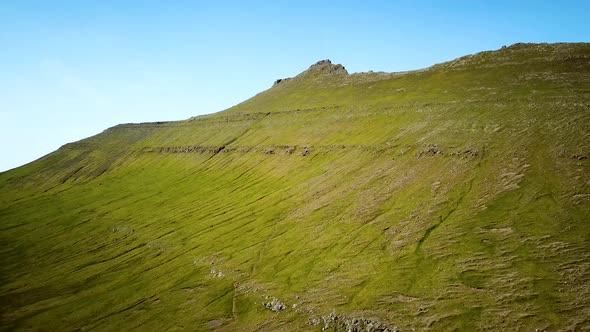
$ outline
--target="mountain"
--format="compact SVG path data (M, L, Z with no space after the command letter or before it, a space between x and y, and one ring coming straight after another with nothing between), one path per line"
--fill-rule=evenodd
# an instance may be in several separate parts
M162 331L167 330L282 331L334 329L356 331L524 330L590 330L590 43L520 44L467 56L421 70L398 73L348 73L343 66L322 60L294 78L280 79L267 90L225 111L182 121L118 125L92 137L67 145L34 162L0 174L0 301L2 330L35 330Z

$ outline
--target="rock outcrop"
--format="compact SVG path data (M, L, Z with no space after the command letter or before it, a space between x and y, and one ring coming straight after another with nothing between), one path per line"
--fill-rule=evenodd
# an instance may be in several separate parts
M349 75L349 74L344 66L340 64L334 64L328 59L324 59L326 60L321 60L312 65L306 70L301 73L295 77L291 78L282 78L278 79L273 83L273 87L288 81L302 79L311 76L320 76L345 75Z
M273 84L273 86L275 86L281 83L283 83L292 79L293 78L280 78L282 79L277 79Z
M310 72L320 72L324 74L337 75L348 75L348 73L344 66L340 64L334 64L328 59L324 59L326 60L321 60L317 62L313 65L309 67L309 69L303 73Z

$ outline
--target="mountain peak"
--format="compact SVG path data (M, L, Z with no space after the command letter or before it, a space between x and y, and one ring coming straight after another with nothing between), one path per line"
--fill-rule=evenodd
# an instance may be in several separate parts
M315 68L317 68L329 66L332 64L331 60L327 59L323 59L325 60L321 60L310 66L310 69Z
M339 64L334 64L328 59L318 61L312 65L306 70L294 77L297 78L303 78L307 77L311 75L317 76L340 75L347 75L349 74L343 65ZM276 80L273 85L274 86L278 84L283 83L294 78L282 78Z
M309 67L310 68L301 74L303 74L307 72L314 72L318 71L325 72L328 74L343 74L348 75L348 73L343 65L339 64L332 64L331 60L327 59L325 59L317 62Z

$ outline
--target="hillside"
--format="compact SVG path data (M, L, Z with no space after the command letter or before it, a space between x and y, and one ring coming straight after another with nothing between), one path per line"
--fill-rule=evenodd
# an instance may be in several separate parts
M357 331L466 330L590 330L590 43L574 44L520 44L464 57L414 72L349 74L343 66L322 61L295 77L278 81L271 88L228 110L183 121L118 125L92 137L68 145L30 164L0 174L0 306L2 330L35 330L162 331L166 330L281 331L335 329Z

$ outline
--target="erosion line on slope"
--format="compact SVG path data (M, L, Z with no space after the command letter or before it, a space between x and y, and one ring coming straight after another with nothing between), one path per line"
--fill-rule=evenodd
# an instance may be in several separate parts
M84 165L79 167L65 176L60 182L60 184L64 184L65 182L71 178L72 178L80 171L85 168L86 165Z
M266 118L270 113L265 113L265 115L258 120L256 121L240 134L233 138L228 141L220 147L208 158L203 162L207 162L220 153L224 151L226 147L234 142L238 139L243 136L247 133L255 126Z
M235 121L233 118L240 118L246 115L257 116L268 116L266 115L279 116L289 114L314 113L324 112L327 110L335 110L344 106L332 105L334 106L308 108L304 109L294 109L269 112L238 113L226 114L219 118L213 117L205 119L193 119L189 122L179 123L171 120L168 124L175 127L190 126L200 122L220 122L221 119L228 119ZM409 107L439 106L452 105L456 105L457 100L447 100L445 101L439 101L435 102L431 101L415 102L398 103L394 106L390 106L390 109L405 109ZM498 98L482 98L461 100L461 103L466 104L497 103ZM559 100L568 99L579 98L579 96L538 96L536 100L545 100L549 101L557 99ZM501 99L505 102L531 101L528 97L510 97ZM128 126L154 126L154 123L142 123L140 124L124 124L119 126L123 127ZM376 114L386 114L390 111L388 110L373 112Z
M130 310L147 301L149 299L145 298L144 298L120 310L106 314L95 320L95 324L90 328L93 329L100 325L100 322L108 318L125 312Z
M476 177L474 177L469 181L469 185L467 191L461 195L454 207L443 217L439 215L440 221L436 224L432 225L425 233L419 241L414 252L416 254L422 254L422 247L425 241L429 238L430 234L444 222L459 208L462 203L464 199L472 190L474 181L475 181ZM487 153L485 145L482 150L482 153L475 167L476 169L480 168L483 161Z
M144 243L142 243L132 248L119 253L112 257L104 258L99 260L95 260L87 262L76 267L76 270L80 270L87 267L98 264L104 263L121 257L135 250L143 247L147 245ZM133 257L137 255L132 256Z
M234 320L237 320L238 316L237 315L237 285L239 285L239 282L234 282L233 287L232 309L232 315Z
M273 228L271 233L264 242L261 249L258 253L256 261L253 265L251 271L251 276L253 277L256 271L256 267L260 262L261 261L263 252L266 250L269 241L276 236L277 229L278 225L283 218L284 220L284 216L282 219L278 219L274 221L274 223Z
M429 237L432 232L442 224L459 208L463 201L465 197L469 194L472 189L475 178L472 178L469 183L468 189L465 193L460 196L455 205L445 216L439 216L439 222L435 224L428 228L420 240L419 240L414 253L421 253L423 244Z
M233 287L226 292L210 301L204 306L199 309L195 314L197 314L201 312L215 302L223 298L229 294L229 293L234 291L234 289Z
M240 134L235 137L236 138L231 139L223 145L223 146L218 152L218 153L224 150L226 146L230 145L231 144L241 137L242 137L247 133L254 127L261 122L271 114L270 112L266 112L259 120L256 121Z

